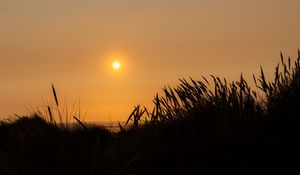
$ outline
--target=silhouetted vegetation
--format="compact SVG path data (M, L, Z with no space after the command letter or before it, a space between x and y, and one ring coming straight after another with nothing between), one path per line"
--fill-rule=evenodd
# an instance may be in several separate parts
M163 87L164 95L156 95L153 101L156 106L151 110L137 105L125 123L131 127L120 126L120 132L112 132L100 126L90 126L81 121L80 116L72 116L78 124L72 127L60 124L65 113L60 111L56 92L53 85L52 89L55 101L55 108L60 122L56 122L53 110L49 105L45 113L39 112L31 117L20 117L12 122L2 122L0 126L0 174L218 174L222 173L239 174L262 174L281 173L288 174L298 172L300 149L300 121L299 117L300 97L300 51L298 51L298 57L293 64L289 57L286 64L281 53L281 63L277 65L273 82L266 80L262 67L259 78L253 77L256 87L251 88L242 75L239 81L230 82L211 75L211 82L205 78L199 81L182 79L177 87ZM71 121L68 113L66 121Z

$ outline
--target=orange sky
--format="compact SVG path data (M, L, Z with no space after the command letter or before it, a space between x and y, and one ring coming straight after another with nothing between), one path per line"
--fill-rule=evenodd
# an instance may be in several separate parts
M10 114L26 114L29 106L43 106L47 101L51 101L51 83L54 83L62 102L65 97L70 101L80 99L83 110L87 109L86 121L94 121L125 120L135 104L149 105L154 95L161 92L162 85L176 85L179 78L185 78L191 76L197 78L211 74L222 76L232 80L237 78L241 72L249 76L253 73L258 73L261 64L268 74L272 74L277 61L279 61L279 52L283 51L284 55L295 57L300 44L300 0L220 0L216 1L206 0L105 0L29 0L25 1L11 0L0 0L0 76L1 80L0 89L0 118L6 118ZM118 56L123 63L121 69L116 72L111 69L112 56Z

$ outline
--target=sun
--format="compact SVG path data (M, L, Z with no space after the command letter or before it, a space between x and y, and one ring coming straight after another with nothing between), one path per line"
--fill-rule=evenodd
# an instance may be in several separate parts
M121 64L120 61L113 61L112 66L114 70L119 70L121 68Z

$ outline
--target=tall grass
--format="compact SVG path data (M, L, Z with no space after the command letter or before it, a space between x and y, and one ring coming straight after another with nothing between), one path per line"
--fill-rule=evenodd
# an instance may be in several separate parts
M297 59L293 64L289 58L286 63L281 53L281 61L276 67L273 81L268 81L262 68L259 77L253 76L255 87L251 87L242 74L238 81L229 82L225 79L213 76L209 79L204 77L200 80L188 79L181 79L179 85L173 88L168 86L163 88L163 95L156 94L153 100L154 106L151 110L139 105L135 106L126 123L132 127L124 128L120 125L121 132L113 133L101 127L88 126L80 119L80 115L71 115L75 110L80 114L77 107L67 111L60 101L56 90L52 84L53 105L49 105L40 113L43 117L35 115L31 118L23 117L12 123L0 122L0 174L141 174L202 174L271 174L275 173L288 174L299 174L298 163L300 142L299 112L300 100L300 50ZM56 124L62 122L65 115L76 121L80 126L73 130Z
M253 74L253 79L256 87L251 88L244 78L242 74L239 81L228 82L225 78L221 80L219 77L212 76L210 77L213 81L212 87L207 78L203 77L203 79L197 81L191 78L187 79L180 79L180 84L176 87L172 88L168 86L163 88L164 95L156 95L153 101L154 105L154 109L141 108L140 105L136 106L126 122L133 121L133 126L137 127L139 123L153 124L158 122L163 123L183 119L189 116L197 117L201 117L201 113L213 112L224 113L234 116L246 117L248 116L254 118L257 114L264 115L274 107L279 107L275 104L279 101L281 97L290 92L294 88L299 88L300 66L299 67L300 56L300 52L298 49L298 57L292 66L290 56L287 64L284 60L283 54L281 52L281 62L276 65L275 72L274 81L268 81L266 78L262 67L258 78Z
M83 121L86 114L86 110L84 114L82 114L82 107L79 99L78 102L74 101L70 103L69 104L67 100L66 97L62 103L59 98L59 97L54 85L52 83L51 85L51 89L53 102L48 102L46 105L35 108L37 109L32 108L32 111L33 115L37 115L42 117L48 122L52 124L59 125L63 127L68 127L75 122L76 123L78 123L80 127L86 128L86 127Z

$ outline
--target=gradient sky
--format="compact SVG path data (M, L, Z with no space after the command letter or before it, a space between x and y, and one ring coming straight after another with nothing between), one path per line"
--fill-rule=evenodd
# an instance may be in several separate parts
M51 82L55 85L60 101L64 102L65 96L71 105L80 99L82 111L87 109L86 121L104 121L125 120L135 104L149 105L155 94L161 92L161 88L165 85L175 86L180 78L191 76L196 79L211 74L234 80L238 78L241 72L250 77L253 73L258 74L260 64L264 67L267 74L273 74L274 68L279 59L280 50L286 55L294 58L300 45L300 0L181 0L32 0L0 0L0 118L7 118L9 114L27 114L30 106L43 108L51 99ZM117 57L123 62L122 69L116 72L111 69L112 57Z

